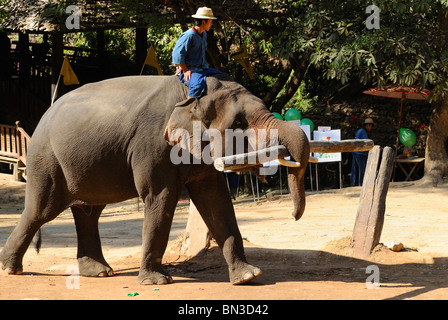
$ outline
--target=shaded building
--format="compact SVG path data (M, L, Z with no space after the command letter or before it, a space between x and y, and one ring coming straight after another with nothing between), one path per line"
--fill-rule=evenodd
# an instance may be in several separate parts
M155 6L139 6L139 15L130 15L128 8L123 6L121 1L77 1L75 6L66 1L34 0L8 0L1 9L7 12L8 17L1 25L2 31L0 38L0 124L14 125L17 120L31 134L41 117L50 105L54 93L56 98L78 86L66 86L60 83L55 91L64 56L68 56L71 64L82 84L118 76L139 74L147 52L147 25L144 18L156 14ZM105 48L105 30L118 29L123 28L135 28L135 60L132 64L129 59L123 59L121 68ZM64 43L64 35L78 32L91 32L95 38L96 48L71 47Z

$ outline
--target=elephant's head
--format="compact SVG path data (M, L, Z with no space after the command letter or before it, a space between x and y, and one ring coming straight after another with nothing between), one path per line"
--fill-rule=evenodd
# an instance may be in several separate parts
M272 137L276 138L278 132L278 143L285 146L295 161L300 162L301 167L288 168L288 181L294 204L293 216L297 220L302 216L305 206L304 176L309 158L310 149L308 140L304 132L295 124L279 120L268 111L261 99L257 98L246 89L225 75L220 75L207 78L207 94L199 99L191 99L176 107L167 124L165 131L165 139L173 146L180 142L186 143L190 139L189 150L196 158L200 157L197 150L202 150L207 143L214 152L210 153L214 157L236 152L241 153L246 151L249 146L256 146L269 147L272 143ZM234 143L236 138L226 134L237 131L246 138L243 150L240 145ZM199 137L205 133L210 139L206 143ZM248 131L252 134L245 135ZM184 134L178 134L179 130ZM233 146L230 150L229 145Z

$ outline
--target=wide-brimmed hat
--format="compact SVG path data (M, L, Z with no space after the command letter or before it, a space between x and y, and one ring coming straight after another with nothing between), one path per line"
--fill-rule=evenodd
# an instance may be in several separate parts
M213 12L211 8L205 7L199 7L195 15L192 15L193 18L200 19L211 19L213 20L217 19L217 18L213 16Z
M367 118L366 120L365 118L364 125L369 124L375 125L373 124L375 124L373 119L371 118Z

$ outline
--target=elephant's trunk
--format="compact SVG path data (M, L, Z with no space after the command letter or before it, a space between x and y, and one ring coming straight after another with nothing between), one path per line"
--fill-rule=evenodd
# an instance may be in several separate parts
M254 113L250 124L257 129L277 129L279 139L278 143L285 146L295 161L300 162L301 166L299 167L288 167L288 180L290 192L294 203L294 211L291 213L296 220L300 219L304 212L305 208L305 193L304 178L307 165L309 160L310 148L308 139L302 129L293 123L279 120L268 111L265 109Z

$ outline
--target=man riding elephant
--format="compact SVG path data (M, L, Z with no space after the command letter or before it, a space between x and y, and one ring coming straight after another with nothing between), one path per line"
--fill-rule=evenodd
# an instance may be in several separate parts
M206 59L207 37L207 33L210 29L213 23L217 18L213 16L212 10L206 7L202 7L197 10L196 14L192 16L194 19L194 27L181 34L176 44L172 54L172 62L177 66L176 73L182 82L188 86L189 90L187 99L194 98L199 98L204 95L206 91L206 77L216 74L220 74L221 72L208 66Z

